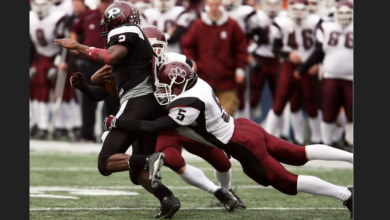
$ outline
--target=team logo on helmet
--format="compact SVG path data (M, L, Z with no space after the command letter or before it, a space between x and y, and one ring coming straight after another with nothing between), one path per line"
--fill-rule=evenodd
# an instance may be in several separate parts
M171 68L171 72L168 75L171 80L172 80L176 77L175 83L177 84L181 84L184 83L185 79L187 74L185 70L184 70L179 67L174 67L176 68Z
M114 19L120 16L123 12L123 10L119 8L111 8L110 10L105 13L105 16L110 19Z

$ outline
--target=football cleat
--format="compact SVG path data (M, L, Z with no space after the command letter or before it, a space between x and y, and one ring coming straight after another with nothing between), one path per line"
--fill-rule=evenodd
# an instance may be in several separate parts
M161 202L161 206L162 207L158 208L159 213L158 213L153 217L156 219L171 219L174 214L180 209L181 205L179 199L173 195L169 196L165 196Z
M351 213L351 220L353 217L353 187L352 187L347 188L351 191L351 195L348 199L343 202L343 205L347 207Z
M234 210L237 206L239 204L239 200L233 195L233 193L224 188L220 188L216 191L215 191L214 195L223 205L228 211L234 211Z
M149 158L148 156L146 164L146 169L148 169L149 175L149 179L151 186L155 191L161 183L161 177L160 170L165 161L165 157L164 153L160 152L155 152L157 153L153 153Z
M234 191L231 189L229 190L236 198L239 202L236 207L238 209L245 209L247 208L245 204L244 204L240 198L241 197L238 197L235 193L236 190L237 192L237 187L235 187Z

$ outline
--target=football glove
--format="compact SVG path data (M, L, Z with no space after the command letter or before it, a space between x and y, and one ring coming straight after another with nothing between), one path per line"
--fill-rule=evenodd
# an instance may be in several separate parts
M76 89L80 89L84 84L84 80L83 75L79 72L75 73L74 72L70 79L70 83L72 87Z
M112 129L113 128L115 128L116 118L115 116L111 115L107 117L104 120L103 125L103 129L104 131L108 131Z

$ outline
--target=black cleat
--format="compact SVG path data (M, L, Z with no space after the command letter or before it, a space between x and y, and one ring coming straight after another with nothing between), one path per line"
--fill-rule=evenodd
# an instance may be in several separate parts
M157 153L153 153L150 157L147 158L146 168L147 167L149 174L149 178L151 186L155 191L161 183L161 178L160 169L164 163L165 159L165 157L164 153L160 152L155 152Z
M234 211L234 210L237 206L239 204L239 200L233 195L233 193L224 188L219 188L214 194L214 195L223 205L228 211Z
M353 187L352 187L347 188L351 191L351 195L348 199L343 202L343 205L347 207L351 213L351 219L353 219Z
M240 198L241 197L239 197L233 192L236 191L238 190L236 190L237 188L236 186L234 190L234 191L232 189L228 190L234 195L239 202L236 207L238 209L245 209L247 208L245 204L244 204Z
M179 199L173 195L169 196L168 198L168 196L164 197L161 203L161 207L158 210L160 211L153 217L156 219L171 219L174 214L180 209L181 205Z
M48 140L48 132L47 130L39 129L38 130L35 137L36 138L40 140Z

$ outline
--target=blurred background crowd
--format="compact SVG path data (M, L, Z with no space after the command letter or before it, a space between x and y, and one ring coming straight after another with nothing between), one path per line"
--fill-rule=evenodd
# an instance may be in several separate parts
M167 52L176 52L184 54L193 61L195 70L199 76L210 84L225 110L235 118L244 117L259 123L269 132L295 144L322 143L351 151L353 144L353 119L352 115L353 73L353 1L338 0L128 0L138 8L141 14L141 25L154 25L166 34L167 42ZM67 37L82 44L98 48L105 48L99 36L99 26L106 8L116 0L30 0L30 138L45 140L50 139L77 142L100 142L102 119L109 115L115 115L119 109L119 98L111 96L102 102L95 103L71 87L69 79L74 72L81 72L86 82L91 84L90 77L104 65L88 59L72 51L67 51L53 44L55 39Z

